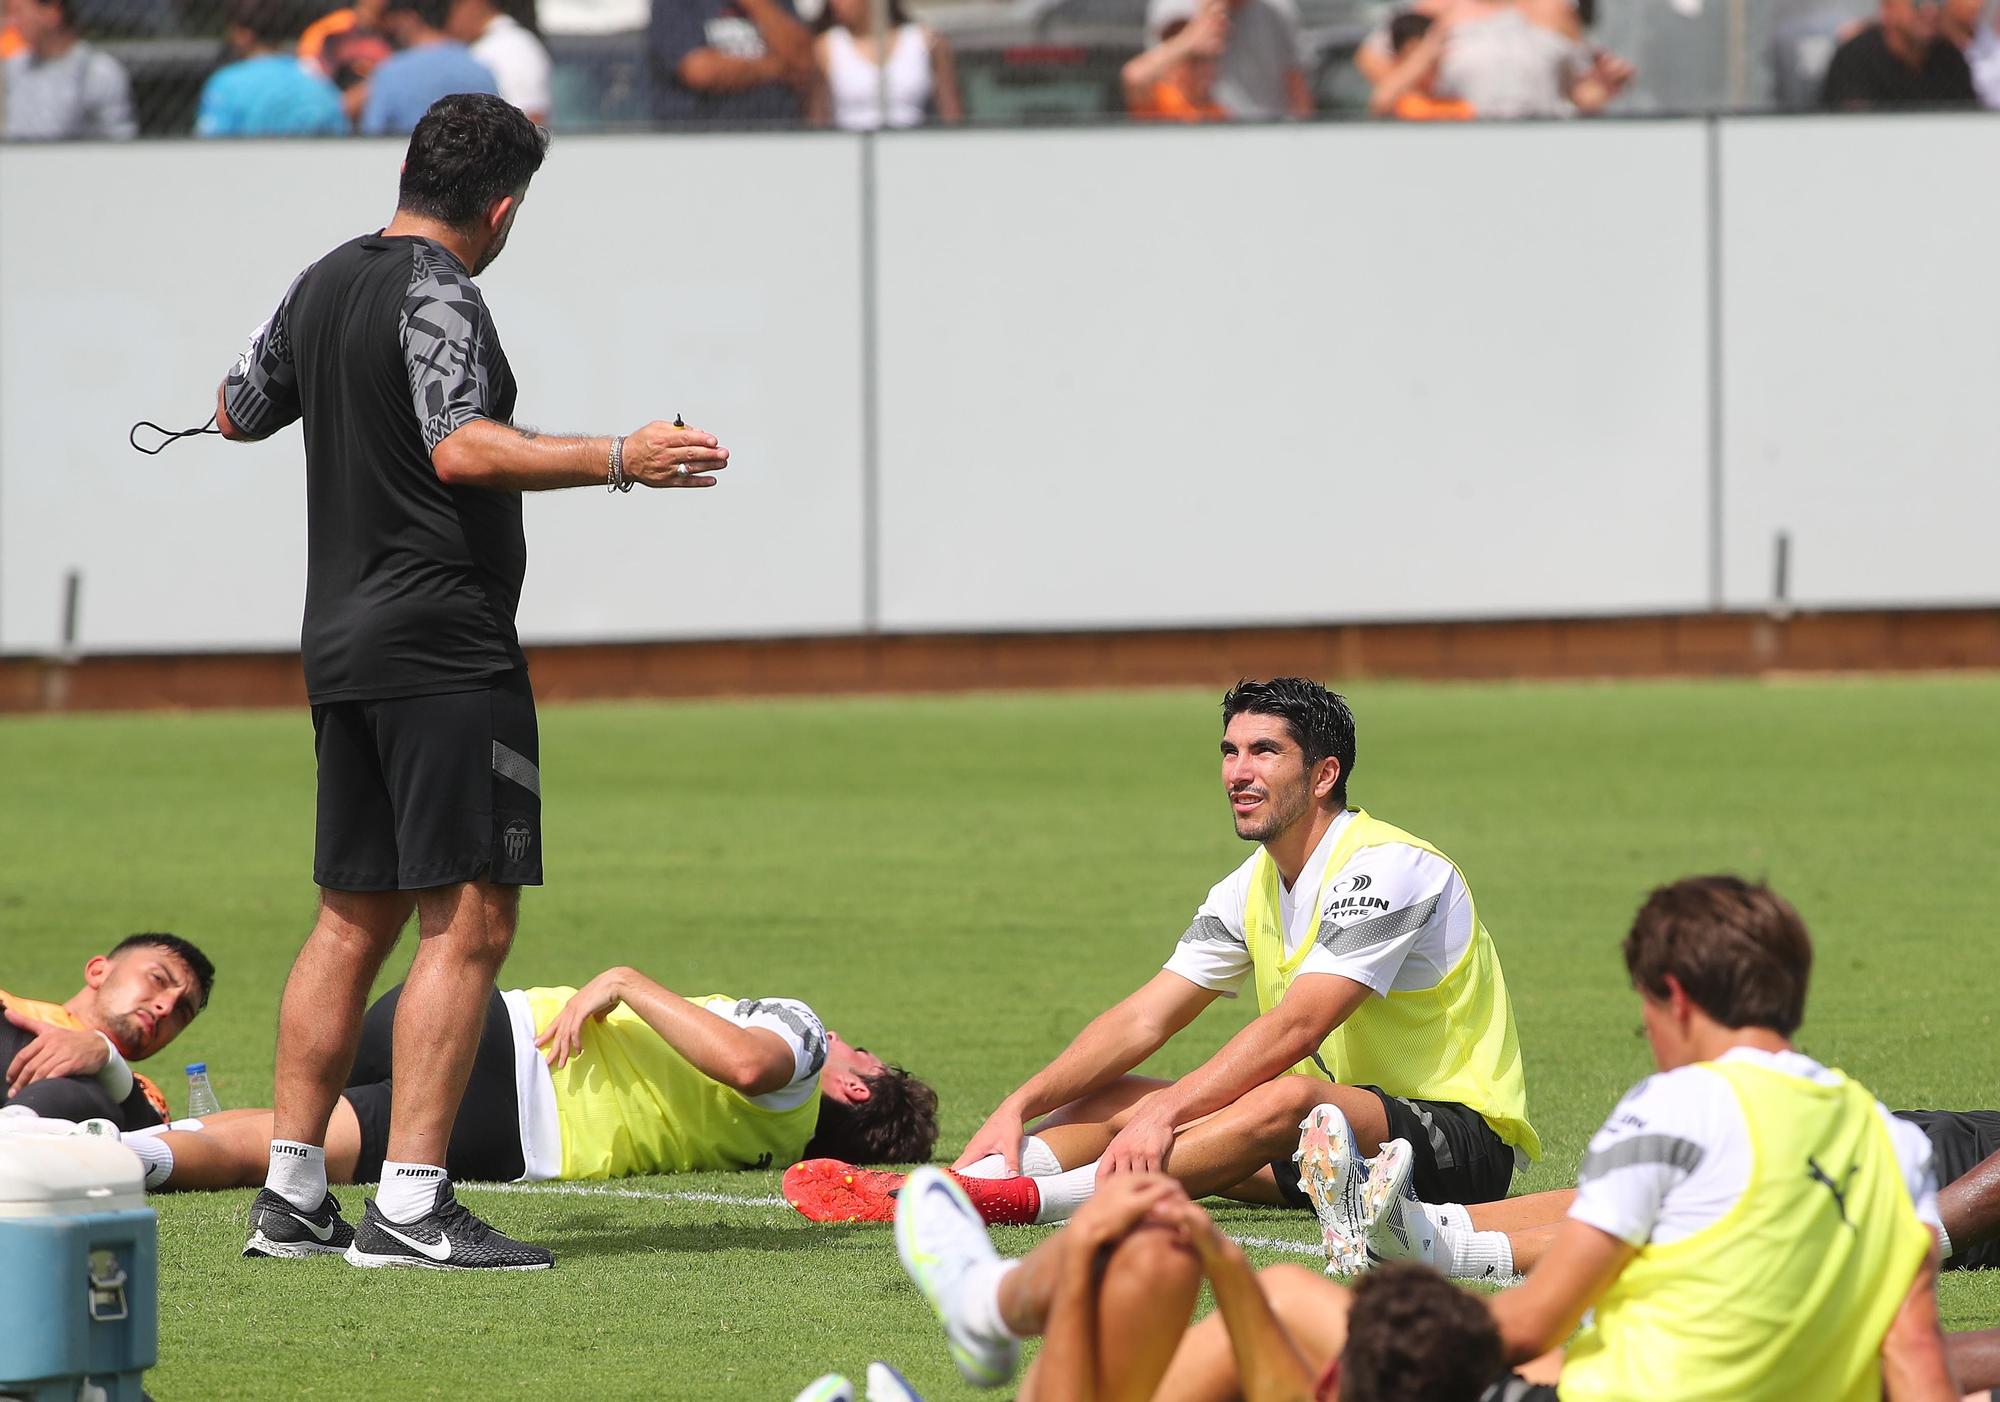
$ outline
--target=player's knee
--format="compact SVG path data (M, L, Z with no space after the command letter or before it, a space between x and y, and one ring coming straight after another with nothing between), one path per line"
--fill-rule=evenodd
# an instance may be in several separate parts
M1114 1247L1106 1264L1106 1285L1109 1289L1115 1281L1152 1291L1194 1285L1200 1278L1201 1268L1198 1256L1177 1234L1158 1226L1140 1225Z
M26 1106L41 1117L81 1121L96 1118L119 1120L119 1106L94 1078L76 1076L44 1079L25 1087L7 1100L6 1104Z
M1270 1149L1273 1154L1296 1145L1301 1121L1310 1110L1325 1099L1326 1085L1304 1076L1288 1075L1277 1078L1252 1092L1249 1100L1253 1111L1251 1127L1260 1144Z

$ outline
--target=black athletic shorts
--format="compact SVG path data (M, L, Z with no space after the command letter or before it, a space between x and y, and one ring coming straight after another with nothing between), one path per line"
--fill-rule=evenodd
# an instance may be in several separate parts
M542 881L538 731L533 697L526 670L515 670L478 689L382 700L329 703L312 707L319 776L314 880L321 886L344 891L412 890L453 884L484 877L502 885L539 885Z
M2000 1150L2000 1111L1955 1112L1926 1110L1894 1111L1897 1116L1919 1126L1930 1140L1933 1150L1933 1166L1939 1188L1948 1185ZM1950 1270L2000 1268L2000 1238L1957 1251L1943 1266Z
M1421 1200L1433 1203L1477 1203L1499 1200L1509 1193L1516 1156L1477 1112L1458 1104L1391 1097L1376 1086L1357 1086L1374 1094L1383 1106L1388 1125L1388 1137L1408 1140L1412 1149L1411 1185ZM1288 1156L1272 1162L1280 1198L1289 1205L1310 1209L1310 1200L1303 1187L1298 1164Z
M478 1049L452 1131L444 1167L455 1181L515 1181L525 1173L515 1076L515 1053L512 1023L500 992L491 995ZM343 1097L351 1104L361 1127L361 1149L355 1175L356 1182L378 1182L388 1147L392 1092L392 1040L396 1008L403 986L399 984L376 1001L365 1014L360 1045Z

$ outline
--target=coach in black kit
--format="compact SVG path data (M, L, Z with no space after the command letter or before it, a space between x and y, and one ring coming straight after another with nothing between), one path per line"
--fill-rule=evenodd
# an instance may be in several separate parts
M553 1264L550 1252L506 1238L458 1205L442 1165L498 970L515 934L519 886L541 884L540 788L535 707L514 621L526 564L520 492L578 486L710 487L729 456L708 433L657 421L624 438L552 437L511 425L516 383L474 278L498 256L546 150L547 135L501 98L464 93L439 100L411 137L392 223L332 250L300 274L219 388L217 420L227 438L256 441L302 417L308 485L308 576L302 644L319 764L315 878L321 889L320 915L291 972L281 1005L270 1174L251 1209L246 1255L292 1257L339 1251L353 1264L459 1269L541 1269ZM352 1228L326 1189L323 1145L329 1118L353 1060L367 991L413 909L421 936L395 1020L390 1141L379 1194Z

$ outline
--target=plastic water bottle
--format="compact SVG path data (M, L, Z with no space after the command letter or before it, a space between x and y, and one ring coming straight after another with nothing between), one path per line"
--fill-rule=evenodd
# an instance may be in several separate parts
M186 1116L190 1118L198 1118L218 1113L221 1107L209 1078L205 1061L186 1065L187 1079Z

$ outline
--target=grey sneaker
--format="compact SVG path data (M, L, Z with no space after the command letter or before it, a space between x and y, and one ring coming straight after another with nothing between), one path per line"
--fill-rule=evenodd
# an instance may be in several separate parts
M339 1202L329 1191L316 1209L306 1213L279 1194L266 1187L254 1199L249 1212L250 1234L242 1251L244 1257L298 1259L324 1254L338 1254L347 1250L356 1235L354 1229L341 1218Z
M554 1255L546 1249L522 1243L500 1233L457 1202L451 1182L440 1182L431 1212L411 1223L394 1223L381 1216L374 1199L366 1201L363 1218L344 1254L348 1264L367 1268L396 1266L445 1270L490 1270L521 1271L550 1269Z

